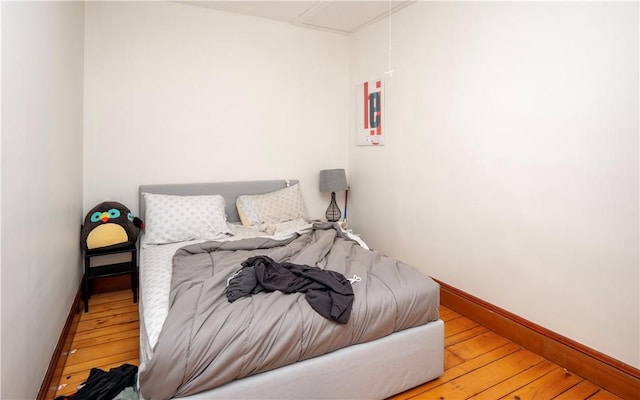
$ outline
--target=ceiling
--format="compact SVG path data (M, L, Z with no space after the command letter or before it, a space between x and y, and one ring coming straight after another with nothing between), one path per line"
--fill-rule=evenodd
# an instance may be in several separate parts
M247 1L243 0L227 1L177 1L180 3L200 7L208 8L286 22L297 26L328 31L349 35L411 4L417 0L360 1L327 0L317 1Z

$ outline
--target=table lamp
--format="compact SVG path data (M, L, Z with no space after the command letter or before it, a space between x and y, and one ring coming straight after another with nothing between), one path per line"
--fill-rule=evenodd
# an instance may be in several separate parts
M336 222L340 220L341 216L341 211L336 202L335 195L335 191L344 191L348 189L345 171L344 169L332 169L328 170L320 170L320 192L331 192L331 201L326 211L325 216L328 222Z

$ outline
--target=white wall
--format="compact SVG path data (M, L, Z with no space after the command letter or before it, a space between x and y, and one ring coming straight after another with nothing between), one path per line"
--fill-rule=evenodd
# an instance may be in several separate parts
M321 216L330 199L318 193L318 174L321 169L347 167L348 85L348 39L344 36L294 27L287 24L169 2L88 2L86 6L84 180L84 211L107 198L120 201L137 211L137 189L140 184L299 178L311 216Z
M2 223L1 342L2 388L0 397L4 399L27 399L36 397L80 282L81 276L79 239L79 222L82 216L82 154L83 2L2 2L2 130L1 147Z
M633 366L640 367L639 209L638 3L555 2L417 2L391 17L391 67L396 71L386 83L386 147L374 148L349 146L350 192L350 222L372 245L422 268L425 272L460 289ZM388 65L387 21L381 21L350 38L351 85L382 76Z

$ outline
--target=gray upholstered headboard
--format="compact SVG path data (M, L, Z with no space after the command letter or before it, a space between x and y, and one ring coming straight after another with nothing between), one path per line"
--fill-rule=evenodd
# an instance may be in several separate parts
M226 214L229 222L239 222L240 220L236 207L236 200L239 195L248 194L261 194L284 188L288 185L298 184L298 180L291 179L289 180L245 181L229 182L196 183L176 184L166 184L144 185L139 185L139 210L140 218L145 220L145 205L142 193L149 193L175 195L207 195L218 194L224 196L226 203Z

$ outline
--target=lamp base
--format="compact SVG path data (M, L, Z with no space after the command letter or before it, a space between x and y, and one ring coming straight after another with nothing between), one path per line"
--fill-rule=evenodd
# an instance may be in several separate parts
M335 197L335 192L331 192L331 201L326 211L325 216L328 222L336 222L340 220L341 216L341 211L337 204Z

